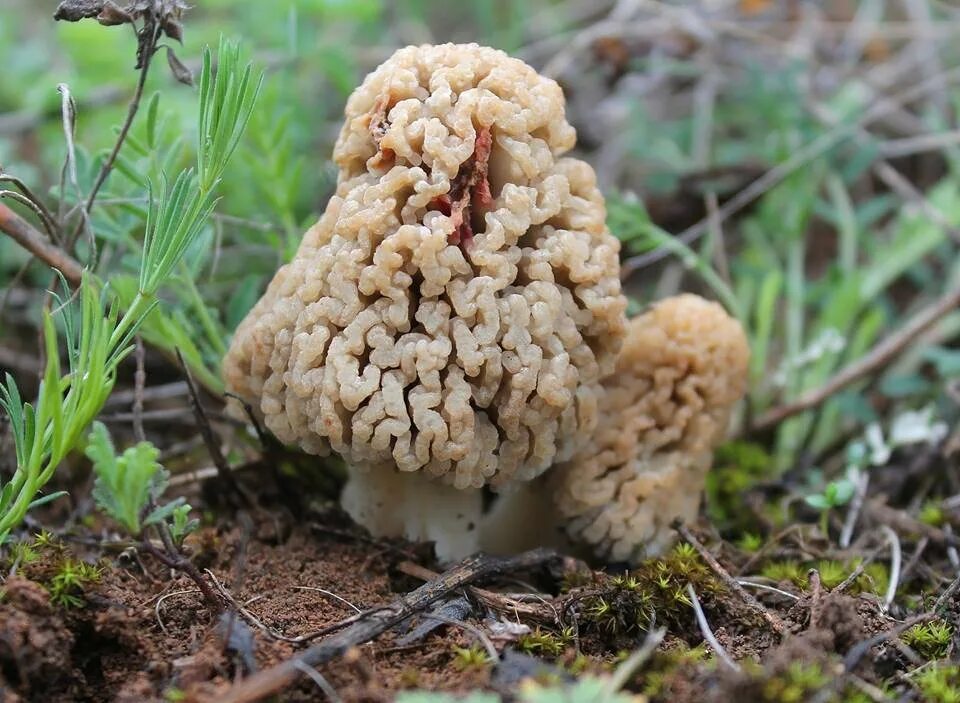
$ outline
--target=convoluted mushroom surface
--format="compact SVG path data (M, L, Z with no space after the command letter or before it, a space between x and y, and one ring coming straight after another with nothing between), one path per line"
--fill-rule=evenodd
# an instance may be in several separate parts
M625 331L625 302L618 279L618 242L606 229L604 202L588 164L561 156L574 145L575 133L564 117L564 98L557 84L500 51L470 44L402 48L375 70L351 96L334 155L340 171L337 191L319 222L307 232L293 261L279 270L265 294L238 329L224 365L228 388L253 403L269 429L281 440L320 455L334 449L352 466L366 471L422 472L460 490L527 480L580 451L596 427L601 380L612 372Z
M733 407L745 392L749 352L743 329L719 305L689 294L666 299L630 322L627 338L617 364L617 373L607 381L600 405L601 420L590 444L570 461L556 468L547 479L558 519L574 542L590 545L596 554L612 560L634 560L646 554L657 554L673 541L672 521L695 519L714 448L724 437Z

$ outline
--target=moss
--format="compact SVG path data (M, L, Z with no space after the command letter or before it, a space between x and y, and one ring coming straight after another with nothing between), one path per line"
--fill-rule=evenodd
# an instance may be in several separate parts
M936 666L925 669L915 676L915 683L922 695L922 699L928 703L960 703L960 666L955 665Z
M66 607L80 607L85 603L81 597L85 587L100 580L101 572L100 567L67 557L62 561L57 571L51 579L47 586L53 603Z
M830 676L824 672L819 663L809 663L797 661L791 663L783 674L772 677L762 685L762 700L781 703L799 703L808 699L810 695L821 688L830 680Z
M488 653L483 647L475 645L467 648L454 646L453 650L454 654L453 666L460 671L484 669L491 665L492 662Z
M918 623L903 633L900 638L909 646L926 659L941 659L948 655L953 633L952 627L947 623L941 620L935 620L925 623Z
M41 556L39 551L33 543L29 541L22 541L11 544L9 550L10 554L7 562L7 566L12 569L30 565L38 560Z
M919 512L918 519L923 523L936 527L942 526L946 520L946 516L939 501L928 500L924 504Z
M708 515L722 528L750 529L754 527L748 515L743 509L743 493L771 475L773 462L768 452L759 444L743 441L732 441L720 446L715 453L715 465L708 475L706 482L706 501Z
M832 560L819 560L815 567L818 571L823 586L828 589L833 589L839 585L845 580L852 570L847 571L847 566L840 562Z
M809 589L809 570L815 568L819 571L822 586L829 590L834 589L846 580L857 568L862 561L859 557L847 561L823 560L812 562L800 562L793 560L780 560L767 562L761 569L760 574L767 578L780 583L786 582L804 590ZM872 562L866 566L863 572L846 591L852 594L867 592L877 594L883 592L889 580L887 566L878 562Z
M53 604L66 608L84 606L84 601L82 597L84 589L101 578L101 568L95 564L90 564L74 558L63 542L47 531L42 531L35 535L33 541L22 541L13 545L7 558L1 564L7 572L15 569L24 576L44 586L50 594L50 599Z
M738 548L747 553L752 554L757 552L762 548L764 541L760 535L750 532L746 532L737 539L736 543Z
M792 560L771 561L762 567L760 574L764 577L780 583L784 582L788 582L801 588L806 588L808 584L807 579L807 570L798 562Z
M609 664L595 659L582 653L578 653L574 657L565 667L566 671L575 676L578 676L588 672L595 672L601 670L609 669Z
M407 666L399 673L398 680L399 687L405 689L410 689L419 687L422 682L422 675L420 670L412 666Z
M566 628L558 632L554 632L537 627L533 632L521 636L517 642L517 650L533 655L543 657L558 657L573 643L574 635L572 630Z
M707 661L709 656L706 646L702 644L691 648L681 641L674 646L657 652L651 659L642 676L642 692L652 699L668 699L675 684L690 678L689 673L692 668Z
M600 580L590 588L596 592L585 598L582 616L585 626L612 636L628 635L640 630L646 630L655 620L658 625L686 624L691 616L691 603L685 587L690 583L701 597L715 593L724 588L690 545L682 542L664 557L643 562L634 570L615 576L596 575Z

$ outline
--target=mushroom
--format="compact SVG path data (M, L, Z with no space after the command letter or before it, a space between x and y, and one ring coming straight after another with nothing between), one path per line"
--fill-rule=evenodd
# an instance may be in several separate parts
M696 517L714 450L726 433L733 408L746 391L749 350L743 329L720 305L689 294L662 300L647 313L632 320L615 374L605 385L599 426L589 446L570 462L558 468L552 479L554 502L573 540L591 545L595 553L609 559L630 561L663 551L675 539L671 524L678 519L688 523Z
M671 542L670 522L695 517L713 449L723 436L732 408L744 392L748 351L742 329L717 305L688 294L665 300L628 324L619 280L618 243L606 229L604 203L589 165L563 155L575 144L559 86L503 52L470 44L402 48L372 73L350 98L333 156L340 169L337 189L319 222L307 231L293 260L278 271L262 298L239 326L223 366L228 389L251 404L277 438L320 456L336 451L350 467L341 503L351 516L375 535L434 541L439 559L454 559L483 547L502 552L556 540L558 532L605 558L632 561ZM484 516L484 489L501 493Z
M266 292L238 328L223 366L228 390L251 404L277 438L320 456L334 451L347 461L350 476L341 501L348 512L373 533L434 541L441 560L460 556L476 549L485 485L496 489L535 479L553 465L570 460L587 446L597 427L603 379L612 374L627 325L619 278L619 244L605 226L605 206L591 167L564 155L575 143L575 132L564 118L564 100L560 86L502 52L473 44L402 48L366 78L347 102L345 122L333 151L339 170L338 187L319 222L307 231L293 260L278 271Z

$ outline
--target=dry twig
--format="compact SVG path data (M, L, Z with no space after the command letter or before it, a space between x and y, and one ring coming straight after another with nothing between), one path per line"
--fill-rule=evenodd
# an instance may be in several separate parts
M741 669L737 663L732 659L716 638L709 625L697 595L692 585L688 583L686 589L691 601L692 605L698 625L705 640L718 656L720 660L732 670L739 673Z
M545 609L518 601L506 595L469 585L467 592L478 601L494 611L515 616L523 615L544 622L557 622L556 611L548 613ZM400 572L425 581L430 581L439 577L436 572L409 561L399 563L397 568Z

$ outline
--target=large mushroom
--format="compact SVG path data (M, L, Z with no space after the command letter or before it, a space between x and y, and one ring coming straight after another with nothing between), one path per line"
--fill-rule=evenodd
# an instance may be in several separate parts
M732 408L744 391L748 352L741 327L718 306L688 294L663 301L630 323L627 341L626 303L618 278L618 243L606 229L604 202L588 164L563 156L575 143L559 86L502 52L471 44L402 48L370 75L347 102L345 123L333 152L340 171L338 189L319 222L307 232L293 261L279 270L264 295L238 329L224 365L228 389L250 402L276 437L314 454L339 453L351 469L341 502L353 518L377 535L434 541L439 558L452 560L483 547L504 552L563 536L605 558L631 561L662 549L671 540L670 521L694 518L714 447L723 436ZM483 515L485 486L502 494Z
M484 485L496 488L529 481L584 449L596 430L603 379L612 374L627 325L618 275L618 243L606 228L604 202L591 167L565 156L576 136L564 117L564 98L557 84L500 51L468 44L402 48L365 79L346 104L346 120L333 152L340 170L337 190L320 221L306 233L293 260L278 271L264 295L238 329L223 367L229 390L252 404L268 428L281 440L316 454L339 453L351 468L342 503L350 514L374 533L435 541L439 558L457 557L476 549Z

